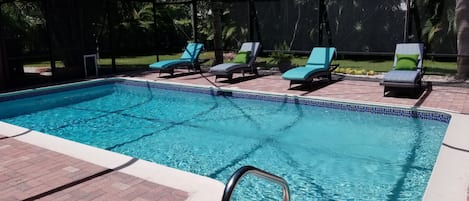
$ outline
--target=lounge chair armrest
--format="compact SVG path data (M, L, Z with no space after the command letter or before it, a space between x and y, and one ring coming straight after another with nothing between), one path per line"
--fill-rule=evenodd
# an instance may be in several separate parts
M196 61L200 64L203 64L211 60L207 58L203 59L198 59L198 61Z
M422 75L426 73L425 72L427 69L427 67L423 66L421 69L421 73Z
M330 71L330 72L334 71L337 67L338 69L338 66L341 64L330 64L330 68L331 66Z

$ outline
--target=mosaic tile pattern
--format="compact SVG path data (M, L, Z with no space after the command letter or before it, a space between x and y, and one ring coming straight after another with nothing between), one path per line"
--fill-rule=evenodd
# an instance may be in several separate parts
M110 80L102 80L104 81L99 81L83 82L79 83L71 84L56 86L44 89L32 90L27 91L29 92L24 93L20 91L21 92L16 92L4 94L0 94L0 102L25 98L49 94L62 92L76 89L80 89L92 87L105 85L110 83L114 83L116 81Z
M159 83L151 82L136 81L130 80L119 80L115 82L117 83L127 85L145 87L155 88L167 90L179 91L195 93L200 93L205 94L216 95L216 91L212 88L192 87L187 86L183 86L168 84Z
M439 112L426 111L422 110L413 110L401 108L367 105L330 101L302 97L273 95L233 91L221 90L210 87L198 87L177 85L160 83L139 81L120 79L108 79L108 80L85 82L77 84L65 85L63 87L59 87L43 90L39 90L26 93L16 93L12 95L8 95L0 96L0 101L5 101L60 92L70 90L103 85L113 83L135 86L156 88L161 89L213 95L219 95L230 96L234 98L243 98L263 101L282 102L297 104L308 105L318 107L323 107L337 109L360 112L366 112L378 114L416 118L430 120L434 120L449 123L451 115Z
M217 88L223 87L225 88L240 89L287 94L304 97L320 97L351 101L358 101L372 103L377 105L388 104L405 106L409 108L413 107L418 108L424 107L441 109L463 114L469 114L469 88L456 85L449 83L440 84L434 83L431 89L427 88L417 97L412 98L405 96L383 96L383 86L380 86L378 80L374 81L366 81L342 79L340 76L333 76L334 82L330 83L315 83L311 88L294 85L291 89L288 81L281 78L281 74L273 72L262 71L260 76L241 75L236 73L231 81L224 79L220 79L216 80L214 76L209 73L184 74L183 76L161 76L157 73L153 73L148 71L143 71L116 75L120 77L127 77L158 81L198 85ZM177 71L183 73L186 71L177 69Z
M118 83L127 85L147 87L169 90L182 91L186 92L207 94L214 95L226 95L235 98L253 99L253 100L277 102L284 102L294 104L308 105L317 107L321 107L345 110L349 111L364 112L387 115L415 118L430 120L434 120L442 122L449 123L451 115L445 113L420 110L413 110L401 108L366 105L323 100L301 97L273 95L266 94L250 93L233 91L219 90L212 88L196 87L177 85L149 82L134 81L130 80L126 80Z

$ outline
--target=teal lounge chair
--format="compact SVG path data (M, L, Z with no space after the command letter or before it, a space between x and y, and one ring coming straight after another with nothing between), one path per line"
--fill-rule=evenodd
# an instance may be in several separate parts
M260 51L261 46L259 42L246 42L242 44L239 53L243 52L248 54L245 62L234 63L226 63L217 65L210 68L210 73L216 76L215 80L221 77L227 78L231 80L234 72L240 72L244 75L245 72L249 72L253 74L258 74L257 70L254 64L258 54Z
M422 88L422 78L424 74L423 59L424 49L424 45L421 43L401 43L396 45L393 67L393 69L385 74L381 83L379 84L384 86L384 96L386 96L386 92L399 90L406 89L412 89L414 93L415 93Z
M192 68L196 70L200 70L200 68L198 62L198 58L202 50L204 45L201 43L188 43L185 50L180 59L171 60L167 60L154 63L149 65L150 68L154 69L159 70L160 74L163 73L170 73L172 77L173 73L174 75L174 70L176 67L180 67L185 66L190 70Z
M331 80L331 72L336 69L339 65L331 65L331 62L336 52L335 47L315 47L312 51L306 65L303 67L297 67L289 70L282 75L282 79L290 80L290 89L293 84L313 83L314 78L320 78L325 77L329 80Z

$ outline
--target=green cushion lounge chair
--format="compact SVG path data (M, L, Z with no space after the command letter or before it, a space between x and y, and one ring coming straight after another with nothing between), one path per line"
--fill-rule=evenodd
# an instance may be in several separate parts
M393 69L385 74L380 84L384 86L384 96L386 96L386 92L395 90L408 89L413 89L415 93L417 89L420 90L422 86L422 79L424 72L423 63L423 59L424 47L422 43L402 43L396 45L394 61L393 65ZM402 61L408 62L404 60L414 60L412 64L414 66L403 66L406 68L402 68ZM405 55L411 56L415 55L414 59L408 59ZM408 63L405 65L409 65Z
M337 50L333 47L315 47L312 51L306 65L303 67L297 67L289 70L282 75L282 79L290 80L290 89L293 84L311 83L315 78L325 77L331 81L331 73L339 65L331 65L331 62Z
M243 43L240 49L238 54L242 52L248 53L248 57L246 58L246 62L238 63L226 63L217 65L210 68L210 73L216 76L216 80L217 79L221 77L232 79L233 75L233 73L237 72L241 72L244 75L245 72L249 72L257 75L257 70L254 64L257 56L260 51L261 46L259 42L245 42L247 43Z
M202 43L189 43L186 47L186 48L180 59L171 60L167 60L154 63L149 65L150 68L154 69L159 70L160 74L164 72L166 73L170 73L172 76L174 73L174 68L183 66L187 67L189 71L192 67L193 68L200 71L200 67L198 65L198 58L204 46Z

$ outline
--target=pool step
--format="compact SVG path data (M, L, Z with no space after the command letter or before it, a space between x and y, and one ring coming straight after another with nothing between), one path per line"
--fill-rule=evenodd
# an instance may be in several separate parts
M231 97L232 95L232 91L229 91L217 90L216 93L217 96L227 96Z

